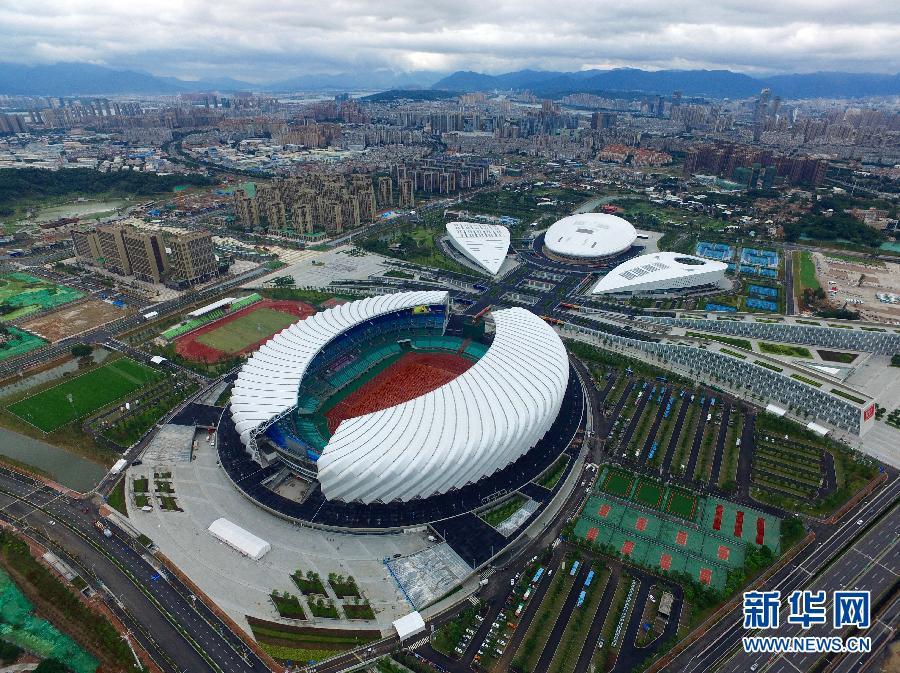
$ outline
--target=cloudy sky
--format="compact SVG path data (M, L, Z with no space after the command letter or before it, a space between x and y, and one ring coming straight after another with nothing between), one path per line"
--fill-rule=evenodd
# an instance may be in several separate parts
M0 60L34 64L75 60L187 78L229 76L261 83L303 74L348 72L371 68L442 73L463 69L495 73L525 68L572 70L629 66L644 68L726 68L752 74L828 70L900 72L900 0L519 0L47 0L19 2L0 0Z

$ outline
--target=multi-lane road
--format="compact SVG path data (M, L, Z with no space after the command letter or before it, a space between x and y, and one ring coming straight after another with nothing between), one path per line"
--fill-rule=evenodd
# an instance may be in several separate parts
M900 523L900 509L896 502L900 494L900 478L895 477L858 507L846 515L829 536L815 542L796 558L774 574L764 586L765 590L780 590L783 597L796 589L806 588L816 576L824 571L825 586L829 590L844 588L849 584L857 581L855 569L867 555L876 555L886 543L896 540ZM754 662L760 668L767 658L763 655L747 655L735 649L741 646L741 638L749 634L744 630L742 612L739 606L715 624L700 638L676 657L672 663L673 670L681 670L687 673L702 673L723 665L727 671L748 671ZM876 569L872 579L880 582L887 581L887 574L882 577ZM892 547L892 563L897 564L897 547ZM867 531L867 525L885 515ZM855 541L863 533L862 539Z
M71 497L38 481L4 468L0 468L0 518L49 548L80 573L89 586L105 595L108 604L164 672L262 673L271 670L212 611L175 577L169 576L152 556L132 538L114 525L106 522L113 534L108 538L95 528L95 522L100 519L95 503Z

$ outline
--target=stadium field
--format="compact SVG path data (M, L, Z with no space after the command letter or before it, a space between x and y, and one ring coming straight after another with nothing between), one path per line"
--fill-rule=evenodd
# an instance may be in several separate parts
M626 473L614 469L610 469L602 486L602 490L622 498L629 498L633 482L633 477Z
M297 321L296 316L281 312L270 308L262 307L197 337L196 341L216 350L229 354L239 353L249 346L272 335Z
M176 353L184 358L195 362L214 363L240 353L246 353L252 351L286 326L315 313L315 309L308 304L296 301L264 299L247 307L226 315L178 337L174 340Z
M660 507L663 495L662 487L658 483L640 480L635 490L634 499L637 502L651 508L657 509Z
M666 512L692 522L696 516L697 504L697 498L693 494L674 489L670 491L666 505Z
M162 373L128 358L122 358L9 405L7 409L18 417L45 432L51 432L73 421L84 417L102 408L145 386L149 382L162 378Z
M370 380L352 392L326 412L329 430L333 434L342 420L360 416L391 407L421 396L451 381L469 369L473 363L466 358L455 354L407 352Z

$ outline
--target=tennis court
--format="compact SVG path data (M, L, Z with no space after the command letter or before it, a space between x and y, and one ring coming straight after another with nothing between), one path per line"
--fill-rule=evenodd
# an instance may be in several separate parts
M629 473L613 468L608 468L608 472L602 482L602 490L613 495L626 499L630 497L631 492L634 481L634 477Z
M707 498L702 507L703 511L700 521L702 527L727 540L739 539L746 543L768 546L776 555L780 553L780 519L749 507L714 498Z
M663 488L659 483L648 481L641 479L638 483L633 499L638 503L654 509L659 509L663 498Z
M671 488L667 499L665 511L668 513L693 522L697 512L698 499L695 495L675 488Z
M163 373L128 358L121 358L12 404L7 407L10 412L44 432L51 432L75 420L85 417L162 377Z

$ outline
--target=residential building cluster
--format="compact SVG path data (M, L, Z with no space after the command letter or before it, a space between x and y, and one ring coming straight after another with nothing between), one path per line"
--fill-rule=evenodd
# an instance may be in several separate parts
M233 200L236 217L245 228L264 229L271 234L304 240L313 240L351 230L374 221L377 207L393 205L393 186L388 178L379 178L377 198L372 176L368 174L343 176L320 173L312 173L301 176L277 179L254 190L243 187L235 190Z

